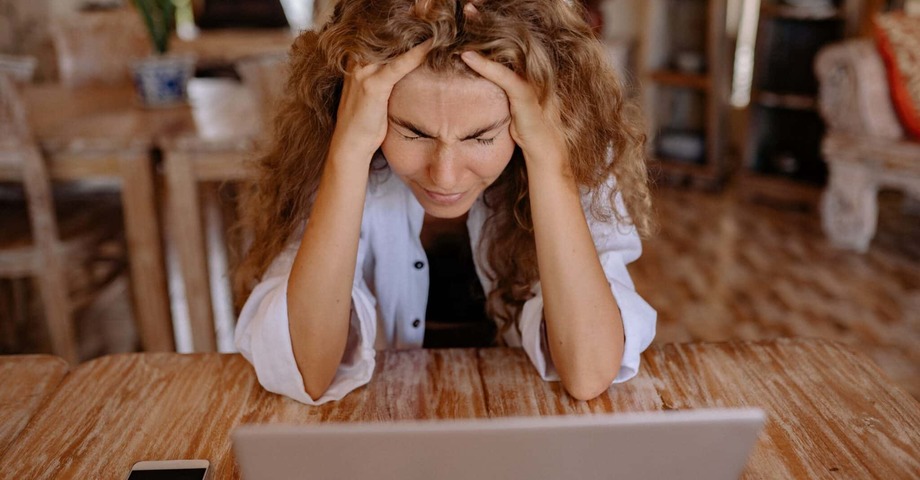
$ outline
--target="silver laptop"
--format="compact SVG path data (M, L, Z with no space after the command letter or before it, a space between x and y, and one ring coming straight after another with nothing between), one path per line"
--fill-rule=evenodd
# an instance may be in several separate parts
M333 479L415 480L518 479L534 480L567 479L737 479L741 473L765 420L763 411L756 409L713 409L688 411L566 416L375 423L288 425L242 425L233 432L234 449L244 480Z

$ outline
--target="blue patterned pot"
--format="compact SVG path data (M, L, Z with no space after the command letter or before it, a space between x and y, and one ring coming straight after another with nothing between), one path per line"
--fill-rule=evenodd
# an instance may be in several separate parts
M146 107L166 107L184 103L187 99L187 90L188 80L194 75L195 65L195 59L191 56L154 56L132 63L132 71L135 85L139 100Z

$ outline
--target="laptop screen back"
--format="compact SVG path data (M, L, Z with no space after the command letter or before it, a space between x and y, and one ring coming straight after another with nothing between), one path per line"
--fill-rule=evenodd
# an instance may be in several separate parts
M544 417L526 417L417 422L293 425L243 425L233 433L234 449L245 480L322 479L363 479L388 480L432 479L455 480L500 478L505 479L548 480L552 479L671 478L716 480L739 478L764 421L764 412L754 409L740 409Z

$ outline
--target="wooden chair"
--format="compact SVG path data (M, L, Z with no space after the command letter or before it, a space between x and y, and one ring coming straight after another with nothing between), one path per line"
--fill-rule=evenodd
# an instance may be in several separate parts
M40 150L32 138L24 107L16 87L7 75L0 73L0 179L22 183L23 201L7 199L0 204L0 279L33 278L38 287L53 353L75 363L80 357L75 336L74 313L91 302L95 294L119 273L123 265L118 260L122 255L119 205L91 198L79 203L73 202L56 208L47 166ZM109 254L99 253L114 248Z
M0 54L0 72L8 75L14 82L21 83L31 82L38 63L36 57L2 54Z
M177 332L181 332L180 323L190 324L191 350L199 352L232 350L232 332L236 318L229 277L234 251L240 252L246 248L245 235L232 248L226 235L225 204L218 190L218 185L231 183L238 189L237 203L244 201L247 182L251 177L250 163L261 143L269 135L276 102L281 95L286 76L286 55L270 55L248 58L236 64L236 69L243 81L242 85L219 85L215 93L223 91L236 113L231 115L224 112L219 117L238 119L233 122L224 122L212 137L178 138L163 142L164 168L169 199L168 225L172 248L167 254L171 272L179 271L180 278L170 273L171 297L185 300L173 303L173 317ZM256 122L246 119L258 118Z
M54 20L51 29L52 39L57 55L59 73L61 82L71 87L95 84L109 85L122 84L131 82L130 67L132 61L146 57L152 53L151 42L147 35L139 14L132 7L113 10L79 12Z
M249 177L248 164L255 150L255 141L259 125L258 114L246 89L235 80L223 79L199 79L189 85L190 91L201 88L208 95L220 95L221 102L201 102L213 105L220 111L195 113L212 131L206 134L161 139L168 208L166 215L167 238L166 253L177 351L184 352L232 351L233 306L227 274L229 253L224 235L223 204L218 186L225 183L242 181Z
M175 349L169 314L167 284L163 267L160 225L157 219L153 162L150 153L154 146L154 139L147 132L128 141L118 133L98 143L80 141L51 145L41 143L54 174L62 164L76 166L96 182L101 175L109 183L105 188L115 187L121 191L122 205L126 214L123 220L128 238L134 310L143 348L148 351L170 351ZM148 56L153 49L140 16L131 6L121 9L75 13L55 20L51 27L53 43L57 52L58 67L61 85L73 89L84 87L114 87L112 96L100 96L101 103L113 100L112 106L121 115L125 113L122 93L114 93L115 88L135 94L131 84L130 65L133 60ZM127 122L155 122L150 115L139 114L135 120L133 115L126 115ZM121 131L121 125L113 125L113 130ZM89 108L95 116L99 111Z

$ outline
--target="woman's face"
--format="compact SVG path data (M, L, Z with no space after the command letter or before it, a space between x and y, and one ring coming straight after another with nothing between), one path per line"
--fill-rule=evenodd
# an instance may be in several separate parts
M389 100L387 135L381 147L392 171L406 183L429 215L440 218L457 218L468 212L477 197L498 178L510 160L515 147L509 132L510 114L508 99L501 88L485 79L434 73L423 66L409 74L395 85Z

